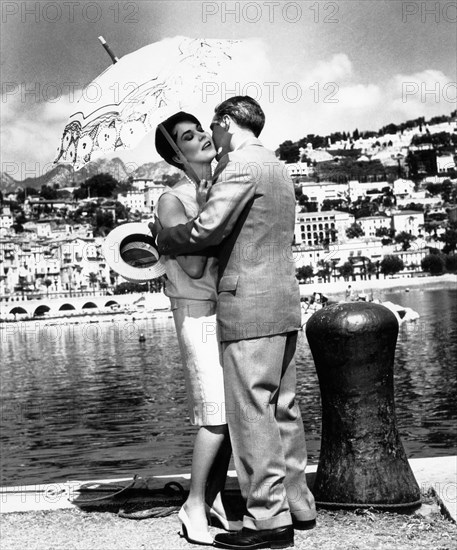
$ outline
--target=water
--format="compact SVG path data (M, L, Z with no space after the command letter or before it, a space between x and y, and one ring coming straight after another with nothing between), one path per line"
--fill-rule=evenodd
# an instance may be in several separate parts
M112 477L127 477L133 474L156 475L189 470L195 429L188 424L186 398L178 348L172 319L130 322L122 321L48 326L43 322L0 325L2 418L0 439L2 452L0 485L28 484ZM395 366L395 388L398 428L408 457L425 457L457 454L455 435L457 384L456 374L457 328L457 289L383 293L382 298L415 308L422 315L418 321L402 325L397 346ZM319 455L321 414L318 384L309 347L302 333L297 352L299 399L304 418L310 462L317 463ZM146 342L138 342L140 332L145 332Z

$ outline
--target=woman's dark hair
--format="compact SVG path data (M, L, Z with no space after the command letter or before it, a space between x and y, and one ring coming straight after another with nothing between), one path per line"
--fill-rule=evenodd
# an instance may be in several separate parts
M169 143L158 126L155 135L155 146L158 153L167 163L181 169L183 168L182 164L173 159L177 156L175 151ZM181 111L171 116L162 123L165 128L175 143L176 142L177 135L172 133L175 126L181 122L192 122L199 126L201 125L199 120L191 114L187 113Z
M248 96L235 96L224 101L215 108L215 117L216 121L220 122L224 115L229 115L241 128L245 128L251 130L257 138L260 134L265 124L265 115L259 104L252 98Z

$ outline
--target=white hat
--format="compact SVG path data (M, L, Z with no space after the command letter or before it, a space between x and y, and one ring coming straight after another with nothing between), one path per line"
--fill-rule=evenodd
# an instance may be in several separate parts
M111 231L106 238L103 245L103 253L108 264L112 269L127 280L133 282L145 282L155 278L159 277L165 273L165 267L155 246L154 240L147 224L145 223L136 222L122 224Z

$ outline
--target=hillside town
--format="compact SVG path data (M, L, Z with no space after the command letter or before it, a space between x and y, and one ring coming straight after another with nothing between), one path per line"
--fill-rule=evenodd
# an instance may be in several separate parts
M309 135L296 143L285 141L276 152L294 182L297 201L293 253L299 281L303 283L329 282L338 280L353 281L375 277L407 277L457 271L456 255L457 233L457 125L455 112L449 116L437 117L427 122L421 118L398 126L392 124L378 132L339 133L324 137ZM128 283L108 266L102 253L102 243L109 231L121 223L151 220L158 199L166 186L179 178L179 174L161 162L142 166L129 174L121 160L115 159L110 162L92 162L92 170L71 175L67 168L60 167L38 177L15 181L9 174L3 174L0 198L0 301L8 303L28 299L119 293L137 289L160 291L164 280L156 280L143 287Z

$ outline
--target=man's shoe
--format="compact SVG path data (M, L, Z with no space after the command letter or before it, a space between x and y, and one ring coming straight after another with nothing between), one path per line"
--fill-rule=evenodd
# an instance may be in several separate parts
M225 533L216 535L214 541L215 547L230 549L258 549L263 548L280 549L294 546L294 528L290 525L285 527L263 530L255 530L243 527L240 531L233 533Z
M293 519L293 528L297 530L308 530L313 529L316 525L316 519L310 520L305 520L301 521Z

